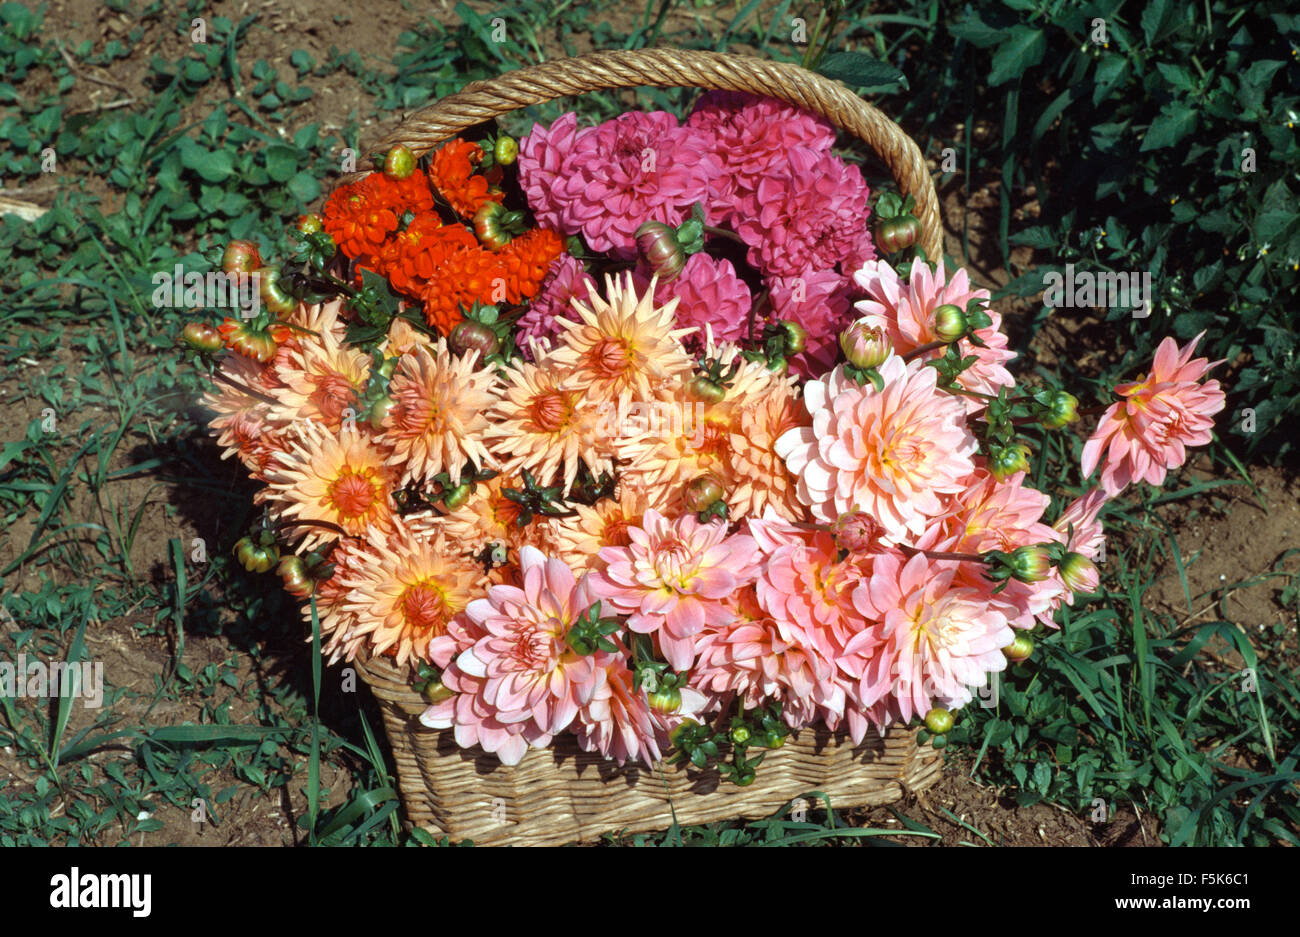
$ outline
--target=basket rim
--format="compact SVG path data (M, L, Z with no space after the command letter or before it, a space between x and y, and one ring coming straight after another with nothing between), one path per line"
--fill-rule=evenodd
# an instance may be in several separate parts
M864 141L889 170L902 196L912 195L921 231L918 243L929 260L938 261L942 256L943 231L936 188L919 146L899 125L844 84L794 64L744 54L660 47L637 50L605 50L551 60L469 83L461 89L411 113L376 142L363 148L365 152L384 151L396 144L405 144L419 157L464 130L505 113L552 100L600 90L639 87L695 87L707 90L748 92L777 99L825 118L839 129ZM365 177L369 170L342 175L340 185Z

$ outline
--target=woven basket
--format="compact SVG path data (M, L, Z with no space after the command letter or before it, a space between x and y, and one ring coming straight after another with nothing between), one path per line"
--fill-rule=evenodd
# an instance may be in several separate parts
M378 700L394 756L408 821L436 835L483 844L552 845L596 839L606 832L635 832L735 818L766 816L812 791L822 792L837 807L888 804L937 782L943 759L932 747L918 745L915 731L896 726L881 736L872 729L856 747L844 736L807 728L767 755L753 784L742 788L720 778L715 771L665 765L660 770L632 764L622 768L580 748L573 734L558 735L546 751L529 751L519 765L509 768L480 749L461 750L450 731L425 728L417 718L428 706L411 687L412 675L383 658L356 661L357 669ZM913 195L921 228L920 245L929 257L940 257L941 233L936 193L917 145L893 122L841 84L793 65L744 56L684 50L655 49L596 53L541 64L475 83L413 114L365 151L383 150L402 142L420 156L467 128L518 108L596 90L645 86L745 91L772 97L817 114L867 143L888 167L902 195Z

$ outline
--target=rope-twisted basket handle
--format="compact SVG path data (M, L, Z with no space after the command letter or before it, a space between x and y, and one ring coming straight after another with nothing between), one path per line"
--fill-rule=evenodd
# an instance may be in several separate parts
M643 50L595 52L576 57L559 59L505 73L495 78L470 83L461 90L415 112L366 152L385 149L402 142L420 156L467 128L508 112L557 98L606 89L638 87L696 87L704 89L749 92L774 98L827 118L832 124L864 141L885 163L903 195L913 195L921 228L919 243L931 261L941 258L942 232L935 189L919 148L899 126L844 85L796 65L740 55L701 51L660 48ZM354 173L343 181L361 177Z

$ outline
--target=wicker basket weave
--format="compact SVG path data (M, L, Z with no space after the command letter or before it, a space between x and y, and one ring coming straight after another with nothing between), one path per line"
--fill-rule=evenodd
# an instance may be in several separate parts
M622 768L580 748L573 734L557 735L548 751L529 751L519 765L509 768L480 749L461 750L450 731L425 728L417 718L428 706L411 687L411 675L384 658L355 662L359 672L378 700L394 755L407 819L435 835L484 844L551 845L593 840L610 831L633 832L664 829L676 819L682 825L768 815L813 790L826 794L836 807L886 804L935 784L942 770L942 756L928 745L917 745L915 731L897 727L881 735L870 729L860 745L825 731L803 730L781 748L768 753L754 783L744 788L719 779L715 771L665 765L660 770L632 764ZM420 156L467 128L518 108L596 90L645 86L744 91L773 97L828 118L835 126L865 141L888 167L903 195L913 195L921 228L920 245L929 257L940 257L941 234L937 196L917 145L893 122L842 84L793 65L744 56L685 50L656 49L597 53L545 63L475 83L407 117L396 129L366 149L370 153L402 142Z

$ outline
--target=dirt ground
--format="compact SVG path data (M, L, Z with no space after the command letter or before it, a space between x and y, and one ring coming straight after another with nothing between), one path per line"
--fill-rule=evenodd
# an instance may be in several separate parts
M1226 582L1245 582L1275 567L1287 546L1300 545L1300 479L1273 469L1251 469L1264 504L1243 484L1168 510L1169 518L1179 532L1194 607L1190 609L1171 563L1148 599L1158 608L1188 621L1219 614L1206 594ZM977 785L953 759L938 787L895 808L943 833L943 844L1130 846L1159 844L1154 818L1123 811L1100 825L1045 803L1021 809L1001 791ZM454 23L453 4L445 0L409 8L397 3L358 4L341 0L211 4L212 13L236 20L258 13L240 50L241 69L248 72L259 57L284 68L291 49L303 48L323 63L333 47L359 50L375 62L390 58L396 35L427 17ZM144 845L286 845L302 842L294 823L307 810L302 783L289 783L284 797L270 798L232 776L209 778L213 790L238 783L240 793L223 807L222 826L192 824L188 808L166 806L157 815L165 829L143 836ZM211 508L204 494L143 476L116 482L119 496L128 505L149 498L131 559L135 568L161 584L169 580L167 541L173 537L221 542L225 525L238 522ZM168 637L144 633L131 615L99 623L86 635L91 658L103 660L115 683L133 692L117 709L126 724L141 717L151 697L155 678L167 669L175 651ZM159 24L150 24L135 54L107 69L86 69L95 80L77 83L70 108L92 109L141 95L151 55L182 39ZM135 21L93 0L49 0L45 35L62 39L69 48L89 38L98 52L108 40L125 36ZM369 123L366 92L352 76L339 72L313 84L314 98L294 111L294 120L336 129L353 116ZM272 682L309 672L309 648L301 643L298 623L287 621L282 635L258 645L255 658L243 650L238 678ZM984 248L996 225L997 190L982 185L966 206L972 225L973 275L984 285L998 285L1006 279ZM1284 621L1275 594L1279 582L1268 580L1232 589L1223 599L1232 619L1264 630ZM197 634L186 640L185 661L194 670L228 658L232 650L225 637ZM953 183L942 192L948 252L960 258L963 188ZM321 768L330 806L346 800L350 777L345 763L327 761ZM163 725L198 719L199 706L161 702L150 712L150 724ZM17 438L34 414L0 407L0 428L5 438ZM83 491L73 509L76 519L103 523L105 507ZM899 824L890 811L878 808L849 812L856 823L881 827ZM1294 628L1267 644L1265 652L1300 656ZM7 532L0 555L26 544L29 517ZM12 754L0 751L0 776L30 782ZM1017 217L1032 217L1037 210L1030 194L1016 207ZM131 758L126 745L97 754L94 759ZM629 19L639 14L639 8L617 7L614 16ZM231 709L232 722L251 717L249 707ZM1018 308L1007 305L1008 327L1015 328ZM1027 264L1031 253L1022 247L1012 259ZM88 719L75 706L72 730ZM113 194L103 187L106 213L112 210ZM229 483L239 485L240 472L232 465ZM494 3L470 2L476 10L489 11ZM200 100L193 105L199 116L210 103ZM93 189L103 184L91 177L83 183ZM119 452L123 465L133 456ZM559 44L543 47L553 55Z

